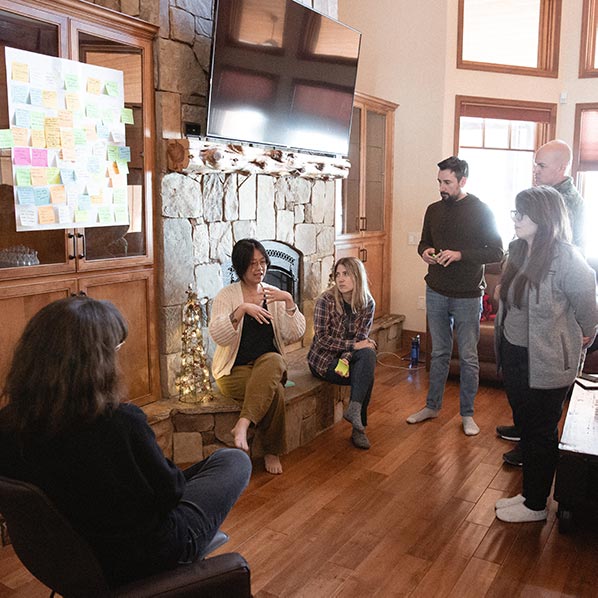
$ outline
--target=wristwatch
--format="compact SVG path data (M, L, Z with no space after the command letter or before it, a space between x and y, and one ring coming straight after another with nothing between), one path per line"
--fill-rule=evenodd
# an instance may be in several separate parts
M230 323L234 325L238 323L240 321L235 317L234 313L235 315L236 307L234 311L229 314Z

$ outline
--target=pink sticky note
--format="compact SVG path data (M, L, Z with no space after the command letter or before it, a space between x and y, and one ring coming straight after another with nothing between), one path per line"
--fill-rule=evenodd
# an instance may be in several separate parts
M46 149L36 148L32 148L31 165L38 167L48 167L47 151Z
M31 157L30 148L16 147L13 150L14 165L20 166L31 165Z

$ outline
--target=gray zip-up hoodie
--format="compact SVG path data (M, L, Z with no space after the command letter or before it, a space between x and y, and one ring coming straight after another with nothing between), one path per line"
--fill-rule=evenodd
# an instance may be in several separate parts
M588 265L579 251L568 243L560 242L557 246L550 270L538 288L528 289L529 309L529 387L538 389L561 388L572 384L575 378L582 351L582 335L594 339L598 326L598 315L596 289L596 274ZM506 307L501 300L495 322L495 349L498 367L500 368L500 343L502 339L502 325Z

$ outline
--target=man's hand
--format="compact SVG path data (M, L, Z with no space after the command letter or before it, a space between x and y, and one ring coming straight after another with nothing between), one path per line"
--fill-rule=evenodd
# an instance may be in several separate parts
M428 265L432 265L437 263L437 261L435 257L433 257L435 253L435 248L428 248L423 251L423 252L421 256L424 262L428 264Z
M442 250L437 256L435 262L445 267L449 266L449 265L454 262L462 260L462 255L460 251L446 250Z

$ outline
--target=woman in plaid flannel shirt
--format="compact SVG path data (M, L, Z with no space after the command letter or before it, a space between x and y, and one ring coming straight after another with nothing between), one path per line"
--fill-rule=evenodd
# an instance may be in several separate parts
M352 442L357 448L370 449L370 443L365 433L367 422L367 409L370 399L374 381L374 372L376 361L376 342L368 337L374 317L375 303L369 291L365 269L361 261L352 257L338 259L334 268L334 284L317 299L314 311L314 336L308 356L308 364L313 375L335 384L351 386L349 407L342 416L352 425Z

